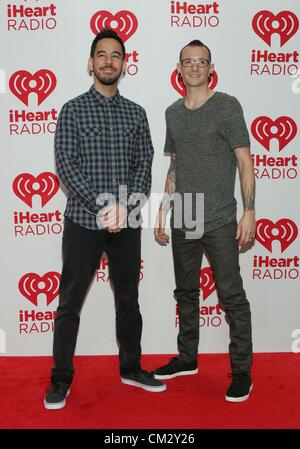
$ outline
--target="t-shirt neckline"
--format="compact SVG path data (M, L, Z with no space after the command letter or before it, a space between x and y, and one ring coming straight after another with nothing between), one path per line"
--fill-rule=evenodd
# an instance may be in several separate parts
M213 95L207 99L207 101L202 105L195 109L191 109L186 106L185 103L185 98L187 97L183 97L183 103L182 103L185 110L186 110L193 113L202 110L219 92L217 91L215 91Z

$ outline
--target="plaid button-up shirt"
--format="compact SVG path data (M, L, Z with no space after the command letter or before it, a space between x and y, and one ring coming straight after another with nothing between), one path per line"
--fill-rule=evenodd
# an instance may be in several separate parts
M110 98L104 97L92 86L89 91L71 100L64 105L59 115L55 136L55 157L57 174L68 190L68 197L65 216L83 227L90 229L98 229L96 222L96 215L100 208L96 203L99 194L108 193L113 195L119 202L119 185L127 186L127 197L134 193L149 194L151 186L151 170L153 155L153 147L147 117L144 109L135 103L123 97L118 93Z

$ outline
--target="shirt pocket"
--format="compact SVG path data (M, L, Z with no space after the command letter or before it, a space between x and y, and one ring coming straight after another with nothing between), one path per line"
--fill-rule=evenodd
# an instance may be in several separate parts
M119 141L119 145L118 146L120 150L120 153L124 159L128 161L133 157L135 148L136 136L136 130L134 127L126 126L125 126L121 128L120 127L119 132L117 138Z
M91 138L95 137L102 136L103 132L103 129L100 127L93 126L89 126L89 127L82 128L79 130L79 134L81 138Z
M105 144L105 140L104 129L100 127L96 126L90 126L79 129L79 141L80 153L82 158L88 160L92 157L92 159L102 157L102 153L104 153Z
M123 127L122 130L122 135L124 140L126 141L133 142L135 138L135 134L136 132L134 128L135 127Z

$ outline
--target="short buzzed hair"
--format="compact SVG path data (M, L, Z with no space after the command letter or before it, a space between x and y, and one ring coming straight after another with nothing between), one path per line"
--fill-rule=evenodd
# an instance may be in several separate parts
M208 51L208 59L210 64L212 59L211 54L211 52L209 48L203 43L199 40L193 40L190 42L181 49L179 57L179 61L181 62L182 58L182 54L184 49L189 46L197 46L206 48Z

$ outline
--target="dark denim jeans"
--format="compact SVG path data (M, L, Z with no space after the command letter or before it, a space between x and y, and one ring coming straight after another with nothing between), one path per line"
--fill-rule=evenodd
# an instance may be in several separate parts
M235 238L237 225L236 220L214 231L206 233L199 239L185 239L185 235L181 230L172 229L172 245L176 286L174 293L178 306L180 324L179 325L178 344L179 358L187 362L195 361L198 353L199 335L199 274L201 267L204 250L213 271L220 303L225 313L230 329L230 342L229 349L232 373L249 373L252 360L251 314L249 303L246 297L240 272L238 243Z
M141 242L140 229L127 228L118 233L110 233L104 230L95 231L84 228L66 218L64 227L62 249L63 265L60 286L59 304L55 321L53 350L54 364L52 371L52 382L63 381L70 383L74 375L73 359L79 326L81 309L90 284L94 276L98 264L104 251L106 252L109 262L109 272L115 297L116 317L116 333L119 346L119 361L121 374L126 374L140 369L142 321L138 301L138 289L141 259Z

